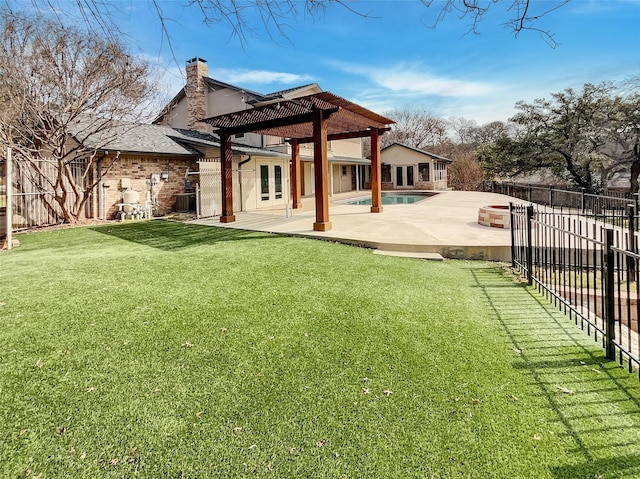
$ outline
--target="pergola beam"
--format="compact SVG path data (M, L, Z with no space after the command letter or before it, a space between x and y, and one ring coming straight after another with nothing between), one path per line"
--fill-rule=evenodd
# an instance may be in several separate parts
M313 225L314 231L326 231L330 230L332 226L329 220L328 178L327 139L327 123L320 111L315 111L314 116L313 128L314 134L314 155L315 177L316 220Z
M371 213L381 213L383 210L381 199L382 198L381 191L381 173L380 150L380 136L377 129L373 129L371 132L371 182L372 200Z
M369 129L349 132L334 134L327 134L327 141L331 141L347 139L362 138L371 136L372 129ZM312 143L315 139L312 137L307 137L305 138L295 138L295 140L298 144ZM389 126L385 128L377 128L379 136L390 130ZM293 139L286 140L290 142L294 139Z
M220 128L218 130L223 130L229 135L234 135L243 133L256 132L281 128L286 128L301 124L313 122L313 113L305 113L289 117L261 121L248 125ZM330 114L338 110L338 107L326 112Z
M292 149L291 158L290 172L291 192L291 196L293 205L293 209L298 209L302 207L301 193L302 175L302 171L300 157L300 149L297 141L293 140L291 143L291 151Z

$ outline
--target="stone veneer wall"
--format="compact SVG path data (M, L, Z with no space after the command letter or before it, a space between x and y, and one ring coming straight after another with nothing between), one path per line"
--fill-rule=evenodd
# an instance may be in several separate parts
M191 171L198 171L198 164L194 158L166 158L132 157L127 156L119 158L110 170L103 177L103 188L106 219L113 219L118 209L116 205L122 201L121 179L126 178L130 180L131 189L140 193L140 204L144 205L146 194L150 190L148 184L152 174L168 173L168 180L161 180L157 186L157 200L159 205L166 210L174 210L176 201L175 195L184 192L184 179L187 168ZM103 160L102 168L104 173L111 163L107 160ZM100 211L97 204L93 211Z

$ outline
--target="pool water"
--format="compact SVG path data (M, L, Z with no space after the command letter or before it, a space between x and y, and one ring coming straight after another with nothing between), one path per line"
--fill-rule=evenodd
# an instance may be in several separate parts
M436 194L438 193L424 193L420 194L416 193L408 194L410 193L382 193L382 205L411 204L416 203ZM345 204L356 205L372 205L372 199L369 195L369 197L356 198L345 202Z

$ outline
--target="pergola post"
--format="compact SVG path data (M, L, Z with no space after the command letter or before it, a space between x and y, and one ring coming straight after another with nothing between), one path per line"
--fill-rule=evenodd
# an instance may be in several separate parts
M295 140L291 140L291 167L290 172L292 205L293 209L298 209L302 207L301 196L301 173L300 150L298 141L294 139Z
M371 131L371 182L372 200L371 213L379 213L383 211L381 189L381 175L380 152L380 136L377 128L372 128Z
M232 161L231 138L224 130L220 130L221 169L222 201L222 211L219 222L226 223L234 222L236 219L233 213L233 182Z
M331 230L332 225L329 219L328 178L327 139L327 126L323 111L317 107L313 112L314 161L315 179L315 191L316 221L313 225L314 231L326 231Z

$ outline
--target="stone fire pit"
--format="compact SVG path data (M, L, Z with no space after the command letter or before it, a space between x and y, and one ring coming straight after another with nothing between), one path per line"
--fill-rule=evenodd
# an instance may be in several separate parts
M478 222L480 225L498 228L509 228L510 224L509 205L490 205L479 208L478 218Z

